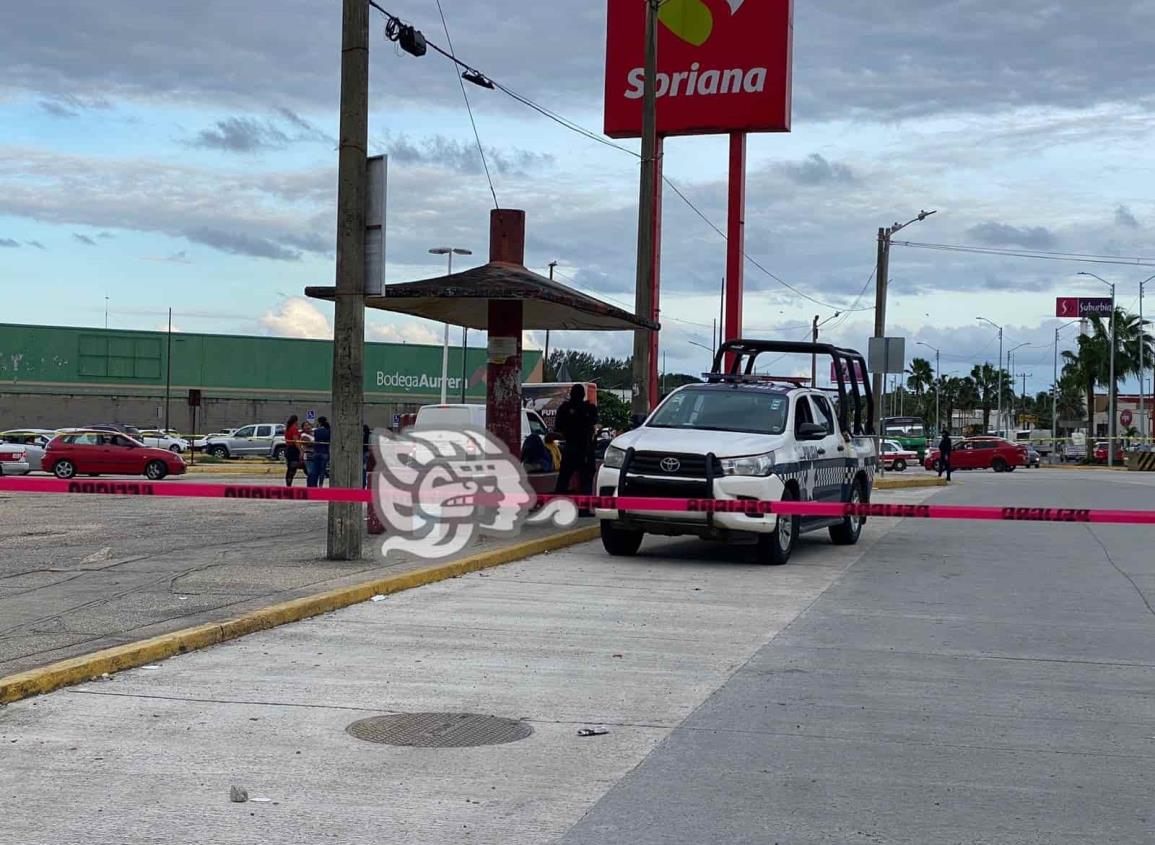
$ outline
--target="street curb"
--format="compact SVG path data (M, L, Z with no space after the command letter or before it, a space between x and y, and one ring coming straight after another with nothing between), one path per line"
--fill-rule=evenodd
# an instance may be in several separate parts
M886 478L876 478L873 484L874 489L906 489L936 487L943 487L947 486L946 480L942 478L923 478L893 479L888 477Z
M1112 467L1104 465L1060 464L1056 465L1048 464L1040 464L1039 469L1086 471L1094 472L1113 471L1126 471L1126 466L1116 466Z
M208 465L192 465L186 466L186 474L227 474L250 475L261 475L284 474L284 464L275 464L271 465L261 464L249 465L245 464L231 465L222 465L210 464Z
M0 678L0 704L7 704L74 684L97 679L102 675L140 666L228 641L248 634L302 620L366 601L375 595L387 595L419 587L596 539L599 535L599 526L592 525L470 556L448 563L431 566L272 605L220 623L210 623L111 648Z

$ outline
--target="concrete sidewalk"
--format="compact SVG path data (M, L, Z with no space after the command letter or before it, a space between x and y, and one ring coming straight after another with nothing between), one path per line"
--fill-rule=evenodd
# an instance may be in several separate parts
M833 547L824 535L804 542L785 568L753 564L749 550L685 540L648 539L639 559L610 558L596 542L389 597L121 674L0 708L0 791L7 811L0 815L0 840L29 844L66 842L361 843L547 843L562 835L615 783L637 765L768 639L782 631L857 559L882 540L896 522L872 519L860 547ZM353 721L376 715L427 711L470 712L524 720L534 732L523 742L462 748L411 748L367 743L344 732ZM227 794L234 783L269 802L231 804ZM589 725L608 728L605 735L581 739L576 732ZM918 501L930 491L911 491L891 501Z
M41 495L0 493L5 513L0 526L0 678L60 660L210 622L219 622L272 604L427 566L430 562L392 554L387 565L380 557L380 538L366 537L364 560L348 562L324 560L326 504L309 502ZM527 528L517 540L479 538L455 559L559 533L554 528ZM221 482L268 484L267 478L229 478Z

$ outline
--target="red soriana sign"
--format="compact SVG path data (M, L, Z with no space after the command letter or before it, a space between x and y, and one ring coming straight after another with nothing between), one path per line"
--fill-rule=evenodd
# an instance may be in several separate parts
M659 7L656 92L658 133L662 135L707 134L737 132L782 132L790 130L793 0L664 0ZM646 0L608 0L607 62L605 92L605 134L614 138L639 137L642 129Z

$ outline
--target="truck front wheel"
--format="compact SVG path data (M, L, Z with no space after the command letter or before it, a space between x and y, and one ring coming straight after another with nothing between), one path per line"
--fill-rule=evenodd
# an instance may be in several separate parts
M632 556L636 555L644 538L644 532L639 530L620 528L615 528L609 520L601 520L600 525L601 539L606 552L613 556Z

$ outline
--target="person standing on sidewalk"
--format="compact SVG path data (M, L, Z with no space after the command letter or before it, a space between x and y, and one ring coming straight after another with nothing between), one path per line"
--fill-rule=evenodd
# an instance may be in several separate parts
M327 418L322 416L317 419L317 427L312 431L313 441L313 447L307 470L307 487L323 487L328 470L330 451L331 430Z
M950 482L951 472L951 459L953 447L949 432L944 430L942 437L939 443L939 450L940 454L939 463L938 476L941 477L945 469L947 481Z
M298 424L298 416L294 414L287 419L285 426L285 445L284 456L286 463L286 473L285 480L286 486L292 486L296 473L300 466L301 460L301 452L300 443L301 433Z
M559 407L554 428L564 440L561 463L555 493L568 494L573 475L577 473L580 479L579 494L588 496L592 491L594 475L594 449L593 440L598 417L597 407L586 400L586 390L584 384L575 384L571 387L570 398Z

